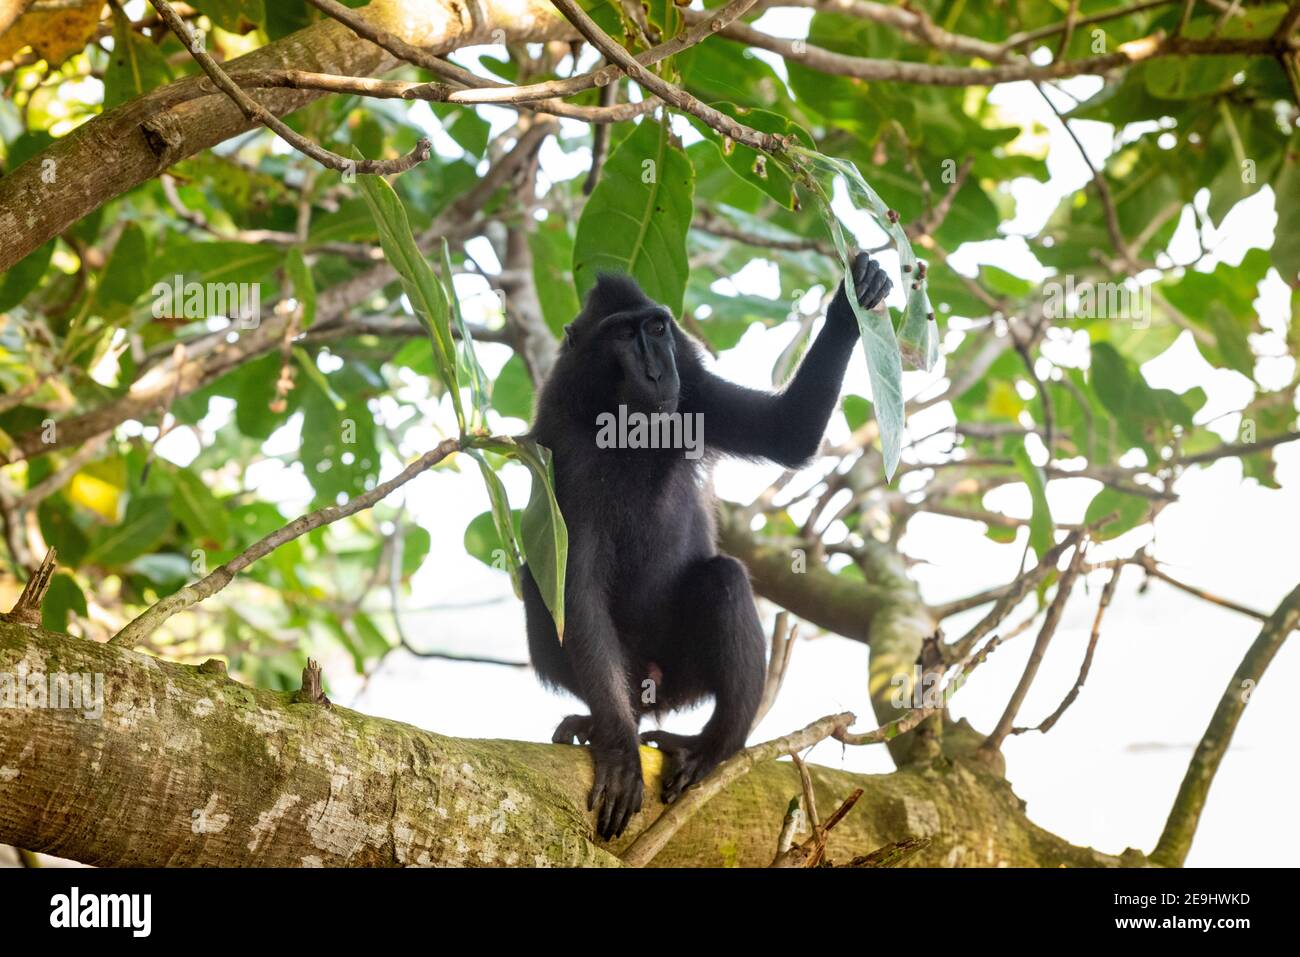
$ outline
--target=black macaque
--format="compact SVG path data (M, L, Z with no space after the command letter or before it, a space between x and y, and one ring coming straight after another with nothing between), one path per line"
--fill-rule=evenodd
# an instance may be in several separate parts
M592 713L564 718L552 740L590 744L594 762L594 785L588 803L603 839L619 836L642 804L643 783L638 743L654 743L664 750L669 762L661 797L668 803L743 746L758 706L765 678L766 641L745 566L718 551L705 469L718 455L733 455L796 467L816 455L858 335L857 321L841 284L822 328L788 387L776 393L752 390L721 379L705 367L702 348L627 275L601 275L566 337L538 400L532 436L553 452L557 498L569 532L564 643L530 573L523 581L530 657L542 680L581 697ZM702 426L702 450L643 446L645 442L610 443L611 422L638 414L661 424L673 419ZM641 716L686 707L709 696L716 701L712 715L698 736L651 731L637 736ZM889 293L890 281L870 256L858 254L851 270L859 303L871 309Z

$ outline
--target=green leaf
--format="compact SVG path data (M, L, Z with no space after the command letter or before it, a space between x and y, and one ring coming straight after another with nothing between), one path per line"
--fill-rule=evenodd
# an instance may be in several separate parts
M488 143L490 131L490 124L478 114L474 108L452 104L432 104L432 110L439 119L446 133L467 152L480 159L484 156Z
M524 363L517 353L506 362L492 387L492 405L499 414L527 421L531 420L534 397L534 388Z
M143 293L148 283L149 271L149 256L145 233L137 223L131 222L126 225L101 273L95 292L93 308L104 312L115 306L121 307L130 305Z
M510 574L517 596L522 594L519 582L519 570L522 563L516 528L516 520L513 515L505 488L500 478L478 450L468 450L478 464L488 492L491 505L490 512L499 546L504 552L507 569ZM497 556L493 554L485 562L496 567Z
M554 494L554 473L550 450L535 443L519 443L526 453L522 458L533 473L533 485L529 501L523 512L520 523L522 544L529 568L555 623L559 641L563 644L565 583L568 549L567 528Z
M460 340L458 352L459 370L464 372L463 376L458 375L457 381L467 381L470 389L473 414L472 427L482 427L486 421L486 415L489 404L488 397L490 392L485 375L478 361L470 331L464 320L459 300L454 291L453 270L448 244L445 237L442 242L442 260L446 284L446 293L450 303L451 316Z
M105 534L96 541L84 559L85 563L113 567L122 566L138 556L152 551L164 538L171 529L173 522L167 499L159 498L134 500L122 525L107 530Z
M1033 464L1023 444L1013 452L1013 458L1030 492L1032 503L1032 509L1030 523L1030 544L1039 559L1052 548L1054 527L1046 494L1046 481L1042 470Z
M842 406L849 428L854 431L862 427L872 417L872 410L870 401L864 397L858 395L850 394L845 396L842 401Z
M21 302L38 284L49 264L57 241L51 239L27 255L0 279L0 312L6 312Z
M554 472L550 450L530 440L484 436L473 439L475 448L514 458L526 465L532 474L532 487L529 501L521 516L519 540L530 571L552 616L561 643L564 635L564 604L568 543L567 528L554 494ZM489 488L497 514L493 519L499 522L504 499L503 489L499 501L490 481ZM499 533L508 526L498 525Z
M1142 523L1146 517L1150 503L1143 497L1121 492L1107 487L1098 492L1091 501L1086 511L1084 521L1088 525L1092 525L1111 515L1115 516L1101 526L1093 535L1096 540L1101 541L1112 539Z
M74 579L68 573L60 572L52 577L49 588L41 605L42 627L48 631L66 632L72 612L84 617L88 615L87 603L84 594Z
M130 21L118 6L113 7L113 50L104 74L104 110L108 111L119 105L171 80L171 72L161 48L132 29Z
M879 227L894 241L905 276L919 277L921 273L907 235L877 193L869 186L852 163L795 146L786 155L800 182L813 196L834 242L844 270L844 282L851 285L852 242L831 203L834 179L841 178L855 207L872 215ZM863 309L855 296L849 296L858 324L871 382L873 406L879 423L885 477L891 479L899 463L905 414L902 393L902 354L893 324L883 305L870 311ZM911 282L908 294L908 309L922 309L929 315L926 281L918 278ZM925 350L919 358L931 358L931 351L923 341L917 344Z
M680 317L689 269L686 254L686 238L693 212L694 172L684 152L671 142L667 127L647 118L611 153L579 220L574 248L573 271L580 297L594 285L599 271L623 272L635 278L647 295Z
M238 32L246 19L249 23L255 23L263 19L262 0L194 0L194 6L209 16L216 25L222 29L231 32ZM272 7L281 4L286 0L269 0Z
M191 534L220 548L226 547L229 542L229 525L225 506L208 488L201 478L188 469L178 469L175 475L175 483L171 504L174 513Z
M168 243L167 249L153 259L150 270L155 280L155 290L161 283L173 287L179 275L184 283L257 283L285 260L282 247L226 241L202 242L180 240Z
M289 252L285 261L286 274L292 284L293 295L302 306L301 329L309 328L314 320L316 308L316 292L313 278L300 249L294 246Z
M451 392L458 423L463 433L466 424L460 400L456 370L456 354L451 329L452 318L448 292L435 275L414 240L405 208L393 189L382 176L364 176L359 178L366 201L379 232L380 240L386 259L398 273L403 289L430 337L434 353L435 366L439 371L443 386Z
M792 178L780 165L752 148L723 138L703 122L692 117L692 122L702 135L717 148L725 164L740 179L769 196L788 209L796 209L798 204ZM746 108L733 103L721 102L711 104L721 112L754 129L793 138L811 148L814 144L811 136L801 127L786 117L766 110Z
M534 283L545 324L558 337L562 335L564 326L576 317L581 307L573 282L572 271L574 241L563 218L552 214L544 221L534 224L528 235L533 264Z
M902 324L897 333L901 357L913 369L931 370L937 361L939 348L937 323L927 292L922 288L917 295L909 296L904 311Z
M403 535L402 563L401 572L404 579L410 577L421 567L429 552L432 543L430 533L422 526L411 524L405 527Z
M1300 229L1295 228L1295 224L1300 221L1300 133L1295 133L1293 137L1284 162L1274 185L1276 210L1278 222L1272 256L1279 272L1284 280L1293 285L1300 277Z
M358 649L364 658L379 658L389 651L392 646L390 642L376 625L371 617L363 612L358 612L353 616L352 623L355 628L358 641Z

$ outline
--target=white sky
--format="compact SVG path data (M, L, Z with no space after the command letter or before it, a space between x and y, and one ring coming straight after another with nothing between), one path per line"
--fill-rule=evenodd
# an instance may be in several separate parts
M1072 708L1049 735L1018 735L1005 744L1010 778L1034 821L1072 841L1110 852L1153 848L1191 753L1230 676L1258 630L1256 622L1153 583L1145 595L1136 594L1141 573L1129 568L1109 612L1088 684ZM1279 492L1241 483L1238 462L1224 462L1186 476L1179 485L1182 500L1159 515L1154 552L1182 579L1269 613L1300 578L1295 541L1300 528L1300 450L1287 445L1277 450ZM1300 678L1300 646L1285 645L1253 696L1213 788L1188 865L1294 865L1300 858L1300 833L1292 809L1300 778L1288 686ZM465 524L489 506L476 469L463 474L426 474L403 489L411 514L433 535L432 551L415 580L404 627L414 643L441 650L522 659L526 654L522 611L503 576L468 557L461 546ZM583 706L540 689L531 671L423 660L395 651L359 698L350 659L338 649L311 649L324 654L336 701L450 735L546 740L560 717ZM1008 581L1015 575L1024 543L993 545L977 524L922 516L913 520L903 544L927 601L940 602ZM831 635L798 643L783 694L753 741L784 733L826 713L850 708L868 728L867 649ZM1054 117L1028 84L999 88L995 98L1012 116L1040 122L1049 129L1051 181L1013 184L1018 213L1008 231L1033 234L1062 196L1079 188L1091 175ZM1021 716L1035 722L1052 710L1076 678L1102 581L1073 596ZM1210 398L1198 421L1242 408L1252 395L1246 378L1205 364L1186 336L1144 368L1150 383L1180 391L1199 384ZM987 731L995 722L1023 668L1033 632L1001 648L954 700L953 712ZM1236 208L1211 241L1223 260L1235 264L1250 246L1270 247L1276 219L1269 189ZM723 374L755 386L768 385L772 364L795 331L790 325L769 331L755 327L718 364ZM990 263L1031 279L1044 275L1017 238L966 245L951 258L965 272ZM293 515L310 498L300 469L270 462L256 469L263 491ZM728 463L718 469L717 488L725 498L746 502L778 474L777 468ZM812 755L822 765L885 773L891 766L883 747L847 749L825 742ZM1057 521L1078 521L1098 484L1083 479L1051 484L1049 497ZM568 156L552 142L543 152L543 173L556 181L585 173L588 157L582 149ZM1286 328L1286 286L1271 272L1258 306L1265 328ZM1110 149L1112 129L1090 121L1075 126L1092 159L1100 163ZM762 27L785 36L801 36L809 11L784 11L766 16ZM1028 491L1019 486L989 495L988 507L1027 517ZM159 444L159 452L184 465L196 452L191 432L175 431ZM909 421L909 436L924 435L952 418L946 404ZM910 396L933 389L942 377L942 364L932 373L907 373L904 386ZM471 315L491 300L472 276L457 284ZM1295 374L1289 357L1260 367L1267 386L1278 387ZM776 295L771 268L756 263L745 272L759 294ZM856 354L844 390L870 395L864 361ZM1188 215L1171 251L1176 261L1188 261L1195 249ZM1129 554L1153 534L1148 527L1110 543L1116 554ZM266 451L290 452L297 448L296 425L274 435ZM459 152L420 105L414 114L431 127L439 151ZM494 374L509 354L502 346L479 347L487 370ZM431 427L411 433L409 455L428 448L439 434ZM511 469L506 480L517 506L527 498L527 479ZM703 723L705 710L671 719L669 727L692 729ZM1065 85L1077 97L1093 93L1099 81L1083 77ZM946 634L958 635L983 609L946 621ZM481 239L470 248L487 269L496 261ZM1239 417L1229 414L1214 424L1225 436L1234 436ZM446 431L453 429L446 402L430 416ZM462 609L415 610L482 601L491 603ZM494 126L505 126L512 114L493 109ZM497 427L520 432L524 423L503 419ZM848 433L842 420L832 424L831 437Z

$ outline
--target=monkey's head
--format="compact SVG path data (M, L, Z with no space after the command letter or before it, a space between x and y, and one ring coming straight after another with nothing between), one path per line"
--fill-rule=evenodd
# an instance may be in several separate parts
M615 411L618 405L626 405L629 411L650 412L676 412L680 389L676 357L678 333L670 311L647 297L634 280L625 275L602 273L587 297L582 313L565 329L564 358L573 364L582 390L597 412Z

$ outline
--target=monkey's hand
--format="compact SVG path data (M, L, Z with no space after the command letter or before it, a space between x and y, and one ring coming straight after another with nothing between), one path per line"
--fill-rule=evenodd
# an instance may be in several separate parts
M597 830L602 839L607 840L617 837L623 832L630 820L642 807L643 783L639 749L634 738L628 748L605 749L593 747L594 783L588 799L588 811L598 811Z
M859 252L854 259L851 270L857 300L865 310L870 310L886 298L891 288L891 282L880 265L864 252ZM855 315L847 295L845 284L842 283L828 311L828 322L857 330L857 324Z
M661 797L662 803L671 804L688 788L697 783L719 764L725 755L717 755L703 745L702 735L684 735L663 731L653 730L641 733L640 738L642 744L655 745L668 756L669 762L663 778Z

